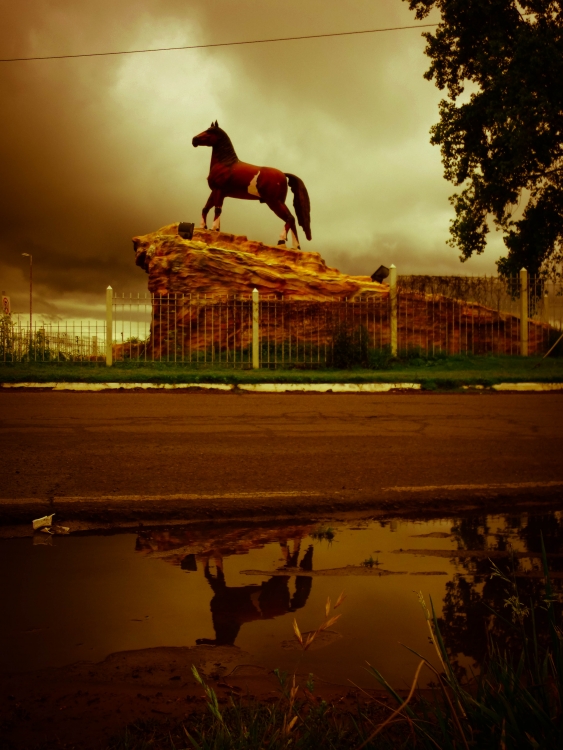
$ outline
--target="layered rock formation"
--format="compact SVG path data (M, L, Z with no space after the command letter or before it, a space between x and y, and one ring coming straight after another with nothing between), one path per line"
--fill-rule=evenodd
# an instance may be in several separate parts
M335 346L360 332L361 346L380 349L391 343L391 308L388 284L373 282L369 276L350 276L328 266L318 253L306 252L250 241L245 237L196 229L192 240L179 237L177 224L171 224L156 232L133 238L136 262L149 276L148 287L153 296L153 314L149 342L115 348L117 357L163 359L175 361L248 362L252 331L252 289L257 288L260 294L259 331L262 361L276 364L301 362L322 363L331 360ZM519 354L519 318L476 303L413 291L403 291L399 288L397 299L398 317L398 346L400 350L417 347L429 352ZM545 324L529 321L529 354L544 351L547 331Z
M144 269L149 276L149 291L158 295L180 294L185 295L250 295L255 287L262 295L289 296L293 299L310 300L312 296L351 299L364 294L387 294L388 286L371 281L370 276L349 276L327 266L320 254L290 249L283 246L270 246L235 235L196 229L192 240L186 240L178 235L178 223L164 227L153 233L133 238L137 265Z

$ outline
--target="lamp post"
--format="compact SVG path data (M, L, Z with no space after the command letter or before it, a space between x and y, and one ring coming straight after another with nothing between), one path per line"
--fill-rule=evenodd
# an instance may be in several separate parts
M31 350L32 344L32 255L27 253L22 253L22 256L29 257L29 278L30 290L29 313L29 318L30 320L29 325L30 329L29 346Z

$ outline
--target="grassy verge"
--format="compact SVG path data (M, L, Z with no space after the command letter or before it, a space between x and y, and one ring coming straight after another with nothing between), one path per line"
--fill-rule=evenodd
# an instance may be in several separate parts
M311 675L306 686L298 687L284 674L276 673L280 682L280 695L275 703L263 704L233 697L225 708L221 706L213 689L207 685L194 668L194 675L205 691L208 711L203 714L193 714L183 722L134 724L109 744L108 750L188 750L260 750L267 748L278 750L323 748L337 750L348 748L388 748L456 750L516 750L527 748L534 750L563 747L563 633L561 629L561 607L552 587L542 538L544 589L542 601L522 601L516 582L516 577L492 565L492 575L501 578L505 587L505 605L510 611L508 624L514 632L516 647L510 650L491 641L480 675L466 682L459 678L452 664L434 612L428 611L421 594L419 598L426 617L430 638L436 649L436 666L415 652L419 662L408 697L401 698L376 669L369 668L374 677L391 695L394 705L387 707L373 699L358 704L355 713L342 711L315 698ZM435 687L433 698L423 697L416 689L422 668L431 670ZM296 633L303 647L307 648L295 624ZM546 614L541 618L534 613L542 611Z
M411 382L420 383L428 390L455 388L465 385L479 385L488 386L502 382L563 382L563 358L548 359L512 357L488 357L451 356L436 358L409 358L392 360L386 363L385 369L352 368L348 369L307 369L295 367L291 369L237 369L207 365L192 366L173 363L142 363L120 362L109 368L99 364L79 363L24 363L0 365L0 382L98 382L211 383L348 383Z
M113 739L106 750L190 750L283 750L296 748L304 750L347 750L360 747L363 739L367 741L374 716L368 709L345 713L341 711L337 714L328 703L298 700L290 708L288 700L281 698L277 704L263 704L238 698L221 711L217 705L217 714L194 713L185 722L174 722L142 721L128 727L124 734ZM403 728L376 742L368 742L365 749L396 750L404 746L405 732ZM298 731L291 723L296 715L301 719Z

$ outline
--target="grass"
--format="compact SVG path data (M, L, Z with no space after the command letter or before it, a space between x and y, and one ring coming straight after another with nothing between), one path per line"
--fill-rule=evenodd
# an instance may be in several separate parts
M335 537L335 530L330 526L326 526L322 525L311 532L310 535L314 540L319 541L325 540L331 543Z
M402 382L420 383L425 390L455 389L465 385L489 386L502 382L563 382L563 357L549 358L542 361L539 357L477 356L453 356L426 358L416 356L390 361L386 369L353 368L349 369L303 369L295 367L291 369L231 369L208 365L191 366L174 363L144 363L119 362L109 369L102 364L82 363L0 363L0 382L108 382L195 383L355 383Z
M376 669L368 665L368 670L393 699L395 706L382 708L366 693L369 702L357 703L355 711L340 710L315 697L312 676L301 689L284 673L276 672L280 685L279 697L272 705L235 697L223 709L213 690L194 669L194 675L204 690L207 701L207 712L193 715L183 722L148 722L134 724L108 745L107 750L261 750L313 749L340 750L351 748L371 750L393 748L437 750L542 750L563 747L563 633L555 608L556 600L552 586L542 537L541 541L545 591L541 601L525 603L521 600L515 576L506 575L492 564L492 575L500 577L505 585L505 605L510 613L510 623L521 643L521 653L508 653L499 644L491 643L479 676L463 683L456 675L440 632L435 611L426 607L423 597L419 595L431 641L435 645L438 668L414 651L419 661L408 696L402 699ZM430 669L434 680L434 696L430 698L417 694L418 677L423 669ZM534 610L541 606L546 613L546 632L538 632ZM294 623L297 638L305 651L309 644ZM328 600L325 613L328 618L331 604ZM343 600L342 594L334 608Z
M110 742L106 750L287 750L295 748L301 750L349 750L356 747L369 737L373 713L368 709L359 709L355 712L335 713L332 706L323 701L319 702L311 699L293 699L283 695L276 704L263 704L243 699L234 699L223 711L211 694L209 701L209 714L192 714L185 722L168 722L146 721L131 725L124 734ZM365 747L391 750L401 747L404 731L395 729L394 734L376 743L369 742Z

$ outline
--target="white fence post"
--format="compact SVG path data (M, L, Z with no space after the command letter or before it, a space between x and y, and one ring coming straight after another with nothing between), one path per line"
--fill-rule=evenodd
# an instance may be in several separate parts
M522 268L520 272L520 352L521 356L528 356L528 319L529 315L528 274L527 269Z
M112 366L113 360L112 340L113 336L112 315L113 294L113 290L111 286L108 286L106 292L106 366Z
M259 358L259 291L254 287L252 294L252 369L259 369L260 365Z
M397 270L394 264L392 264L389 269L390 305L390 317L391 339L391 352L392 356L397 356L398 346L398 325L397 302Z

